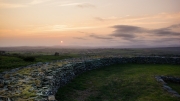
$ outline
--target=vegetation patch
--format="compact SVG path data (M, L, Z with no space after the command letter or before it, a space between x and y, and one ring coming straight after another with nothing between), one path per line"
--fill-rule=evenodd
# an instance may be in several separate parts
M23 60L26 61L33 62L37 59L35 57L31 56L26 56L28 57L24 57Z
M115 65L90 71L83 74L75 78L72 82L65 86L59 89L58 93L56 95L56 99L63 101L179 101L180 99L176 97L174 97L164 90L162 89L161 84L156 81L155 76L156 75L160 75L173 76L180 77L180 75L178 71L180 71L180 66L178 65L171 65L139 64L124 64L119 65Z
M174 90L180 94L180 84L168 81L169 82L166 82L168 86L169 86Z
M55 60L58 60L70 58L78 57L78 55L71 54L65 55L53 56L55 55L31 55L15 54L11 54L7 55L0 55L0 72L4 72L3 71L19 67L24 66L25 66L36 63L41 62L47 62Z

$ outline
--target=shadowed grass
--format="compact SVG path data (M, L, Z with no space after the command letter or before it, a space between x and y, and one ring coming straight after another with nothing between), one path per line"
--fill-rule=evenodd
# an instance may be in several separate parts
M62 88L60 88L56 96L57 99L63 101L179 101L180 99L173 97L165 91L162 89L161 84L160 84L155 80L154 76L156 75L160 75L175 76L180 77L180 66L178 65L164 65L142 64L125 64L123 65L116 65L98 69L94 70L84 73L76 78L70 83Z
M180 84L172 82L167 82L168 87L169 86L174 90L180 94Z

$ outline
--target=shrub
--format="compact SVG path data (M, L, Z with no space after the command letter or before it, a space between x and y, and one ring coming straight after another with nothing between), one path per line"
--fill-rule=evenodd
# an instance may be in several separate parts
M59 56L59 53L57 52L56 51L54 55L56 56Z
M37 59L36 58L32 56L28 56L23 58L24 61L33 62Z

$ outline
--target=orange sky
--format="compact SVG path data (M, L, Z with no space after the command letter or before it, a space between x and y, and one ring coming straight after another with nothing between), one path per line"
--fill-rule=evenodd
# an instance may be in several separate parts
M56 45L71 46L90 46L113 47L146 47L169 46L180 46L180 4L180 0L124 0L68 0L0 0L0 47L9 46L52 46Z

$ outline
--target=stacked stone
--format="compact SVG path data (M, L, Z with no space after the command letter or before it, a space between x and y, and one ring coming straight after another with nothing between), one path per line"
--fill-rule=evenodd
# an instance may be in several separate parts
M179 97L180 99L180 95L170 87L168 86L166 82L168 81L176 83L180 83L180 78L173 77L165 76L156 76L156 78L155 76L156 80L162 84L163 89L170 93L172 95L176 97Z
M83 72L114 64L136 63L151 64L180 64L180 58L169 58L159 57L155 56L157 57L134 57L130 58L120 57L110 57L98 59L87 59L87 58L83 60L83 58L77 59L72 59L58 60L47 63L39 63L27 66L14 69L4 72L0 74L0 100L7 101L31 100L40 101L54 101L56 100L54 95L55 95L58 89L58 88L62 87L69 82L75 77ZM58 65L61 64L63 65Z

